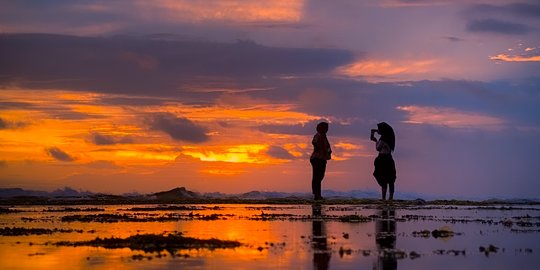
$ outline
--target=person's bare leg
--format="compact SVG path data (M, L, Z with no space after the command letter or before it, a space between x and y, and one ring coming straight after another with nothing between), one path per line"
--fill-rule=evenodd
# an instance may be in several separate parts
M394 183L389 183L389 200L393 200L394 192Z
M387 186L385 185L383 186L382 187L382 199L383 201L387 199L386 198Z

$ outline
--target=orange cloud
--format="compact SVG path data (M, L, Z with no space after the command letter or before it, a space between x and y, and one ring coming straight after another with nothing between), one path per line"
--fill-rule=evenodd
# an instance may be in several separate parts
M123 103L117 104L102 101L111 98L121 98L125 96L47 89L38 90L6 89L0 92L0 100L7 100L19 105L0 108L1 119L7 123L24 123L15 127L0 128L0 162L6 164L2 169L3 179L46 179L42 183L65 179L104 176L115 179L111 185L124 186L119 179L137 179L140 184L139 188L146 187L143 178L162 182L169 175L179 173L191 179L213 179L234 176L241 178L262 171L269 171L277 174L272 168L279 164L294 164L297 158L306 158L311 150L310 137L286 134L269 134L259 131L256 127L265 124L296 124L309 121L320 117L296 111L296 104L273 104L263 99L247 99L247 103L232 103L228 99L218 100L217 104L204 106L188 104L172 99L157 104L133 105ZM141 119L157 113L166 113L190 119L208 129L209 140L196 144L172 139L167 133L151 130L149 125ZM270 151L272 148L284 151Z
M507 62L539 62L540 60L540 55L533 55L527 56L517 55L501 54L497 54L499 55L489 57L490 60L493 60Z
M341 75L352 77L362 77L372 81L384 81L410 77L413 75L424 74L433 70L433 66L439 62L433 59L429 59L427 60L399 61L381 60L360 60L351 64L337 68L336 72Z
M439 125L455 128L492 128L499 129L505 122L504 120L496 117L481 114L473 112L460 111L455 109L449 108L414 106L398 106L397 109L405 112L408 114L408 118L404 123Z
M297 22L301 20L304 3L304 0L268 1L222 1L218 0L202 1L170 0L161 0L159 1L139 1L135 3L145 12L149 9L158 9L160 15L166 14L166 18L175 21L221 21L244 22Z
M369 157L373 156L373 152L365 150L365 146L359 143L341 142L337 141L333 146L334 152L333 150L333 155L332 159L338 161L342 161L358 157Z
M358 150L362 148L361 146L349 143L340 142L333 145L337 148L340 148L346 150Z
M307 122L314 119L319 119L319 117L300 112L294 111L295 106L291 104L266 104L259 100L258 103L244 103L243 105L233 106L220 105L204 107L196 106L187 106L180 104L172 104L158 108L149 108L149 110L159 110L165 112L173 112L195 121L204 122L210 122L215 123L216 121L248 123L265 124L263 123L284 124L289 124L301 122Z

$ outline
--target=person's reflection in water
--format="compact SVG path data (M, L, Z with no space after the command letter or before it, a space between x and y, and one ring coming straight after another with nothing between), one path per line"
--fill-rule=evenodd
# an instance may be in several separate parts
M328 269L331 256L331 252L328 247L326 229L325 223L323 217L322 208L322 204L312 204L312 239L313 255L314 269Z
M397 259L395 254L396 242L396 230L395 209L390 206L383 206L379 212L379 218L375 221L376 237L376 242L378 253L378 258L376 264L374 265L374 269L397 269Z

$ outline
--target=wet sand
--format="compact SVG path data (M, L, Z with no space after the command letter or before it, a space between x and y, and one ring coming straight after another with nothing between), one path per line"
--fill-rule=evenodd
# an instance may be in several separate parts
M413 202L345 204L340 203L302 204L155 204L133 205L64 205L4 206L0 215L0 269L175 269L179 268L200 269L279 269L537 269L540 260L540 205L517 205L449 203L441 203L417 205Z

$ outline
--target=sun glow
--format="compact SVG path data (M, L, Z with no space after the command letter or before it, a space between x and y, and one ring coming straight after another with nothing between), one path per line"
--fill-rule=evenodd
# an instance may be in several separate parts
M234 163L269 163L270 159L262 152L268 149L268 145L256 144L252 144L248 145L225 146L203 147L188 147L182 151L182 154L204 161L214 162L218 161Z

